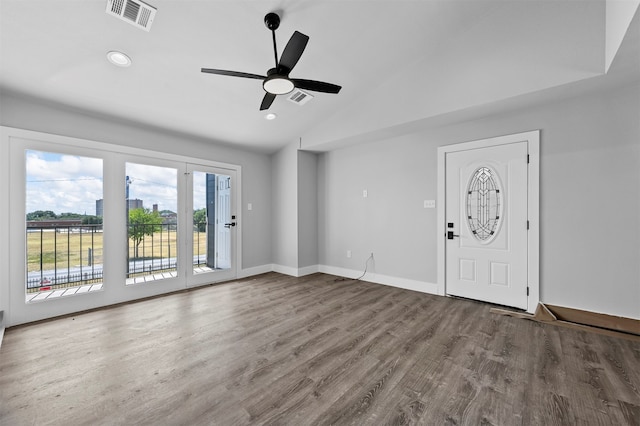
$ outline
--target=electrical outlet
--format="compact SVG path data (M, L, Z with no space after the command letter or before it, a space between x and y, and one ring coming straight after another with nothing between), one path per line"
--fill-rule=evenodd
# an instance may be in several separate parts
M365 188L365 190L363 190L362 195L363 193L363 198L367 198L368 196L368 192Z
M352 253L351 250L347 250L346 256L348 257L346 258L350 258L352 257Z

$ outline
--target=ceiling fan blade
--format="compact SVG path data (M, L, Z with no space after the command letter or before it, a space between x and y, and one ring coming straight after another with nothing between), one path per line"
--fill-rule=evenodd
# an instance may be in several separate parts
M275 99L277 95L266 92L261 104L260 108L261 112L263 110L267 110L271 105Z
M309 40L308 36L297 31L296 30L283 50L278 66L284 68L286 73L290 72L294 68L301 56Z
M300 79L291 79L291 80L297 88L319 92L336 94L340 91L342 87L334 84L312 80Z
M224 70L215 69L201 68L201 72L222 75L238 77L257 79L263 80L267 77L259 75L248 73L234 71Z

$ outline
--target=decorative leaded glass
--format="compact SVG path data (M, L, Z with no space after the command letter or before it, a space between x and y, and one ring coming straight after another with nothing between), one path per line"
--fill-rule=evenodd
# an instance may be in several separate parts
M470 181L467 192L466 201L467 220L470 229L475 238L482 242L486 242L491 239L497 231L500 224L502 201L501 193L496 173L489 167L484 166L477 169L474 173Z

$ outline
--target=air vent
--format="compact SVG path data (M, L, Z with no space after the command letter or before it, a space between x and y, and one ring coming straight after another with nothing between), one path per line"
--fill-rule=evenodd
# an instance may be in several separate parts
M299 89L295 89L288 95L287 99L292 102L299 105L302 105L306 103L313 98L313 96Z
M156 8L138 0L107 0L106 12L119 18L124 21L144 30L149 31L157 10Z

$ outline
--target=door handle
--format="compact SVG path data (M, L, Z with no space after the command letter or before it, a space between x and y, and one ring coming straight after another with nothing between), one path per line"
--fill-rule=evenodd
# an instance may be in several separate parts
M452 240L455 238L453 237L459 237L459 235L454 234L454 231L448 231L447 234L447 239Z
M226 223L224 224L225 228L229 228L233 226L234 227L236 226L236 222L232 222L230 223Z

